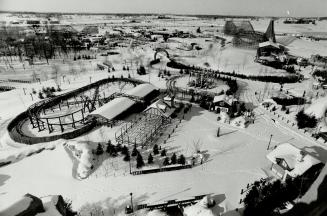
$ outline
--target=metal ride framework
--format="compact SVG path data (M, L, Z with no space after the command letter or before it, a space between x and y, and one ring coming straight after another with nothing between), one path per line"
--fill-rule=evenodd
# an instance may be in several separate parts
M171 118L166 116L159 110L155 108L150 108L137 116L133 119L131 123L127 123L120 128L115 134L115 139L118 144L136 145L136 146L140 145L144 146L148 142L152 140L158 133L163 126L171 123Z
M137 102L143 102L143 100L135 96L129 95L122 93L114 93L108 96L107 97L103 91L103 96L100 95L99 90L100 86L96 86L93 95L87 96L84 91L66 99L57 101L51 101L54 99L46 99L42 101L36 103L29 107L28 112L28 117L33 129L37 127L39 132L43 131L47 129L51 133L56 129L53 127L59 127L62 133L71 126L75 130L78 126L82 126L90 123L91 119L87 118L87 114L91 112L112 100L118 97L127 97ZM53 117L48 117L44 116L50 112L54 113L56 109L62 111L65 107L69 109L73 107L78 107L79 109L70 113ZM70 118L70 121L65 121ZM128 81L124 81L128 83Z

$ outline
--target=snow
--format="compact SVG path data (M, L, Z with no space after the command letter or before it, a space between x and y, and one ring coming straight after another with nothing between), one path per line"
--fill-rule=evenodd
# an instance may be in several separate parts
M131 26L145 25L149 27L165 25L169 31L179 30L195 32L195 25L204 25L203 30L208 37L169 39L167 43L153 43L131 48L132 43L115 49L119 54L110 57L110 62L116 68L115 72L100 71L95 69L97 64L101 64L106 58L99 57L91 61L78 60L74 62L71 54L65 59L51 60L49 64L23 65L17 61L13 61L14 71L7 69L5 65L0 66L1 79L22 79L29 80L34 72L41 77L42 83L20 84L5 81L4 84L18 88L8 92L0 93L0 162L12 161L11 164L1 167L0 182L0 203L4 205L15 202L15 198L27 193L31 193L43 198L46 208L50 210L55 200L47 196L51 194L60 194L72 200L74 209L78 210L88 205L102 206L106 215L123 215L124 209L129 202L129 193L133 192L135 204L152 204L174 199L190 198L200 194L224 194L227 200L219 204L224 210L217 207L220 213L229 212L239 207L240 192L247 184L268 176L266 170L271 166L266 157L269 138L272 133L272 147L287 142L316 156L319 160L326 162L326 146L306 137L295 128L288 125L262 109L254 93L267 88L262 97L267 98L274 91L279 88L279 84L265 83L238 79L241 89L239 94L240 100L246 102L247 108L253 108L256 115L255 122L246 128L236 127L232 120L231 125L216 121L218 115L194 105L191 110L169 139L166 139L172 128L159 139L157 143L167 149L168 154L184 154L188 159L194 154L195 148L194 141L200 140L200 150L205 162L191 169L137 176L129 175L128 164L122 160L121 156L114 158L104 155L94 160L92 152L98 144L110 139L114 142L114 135L121 125L121 122L112 128L101 127L70 141L62 140L55 143L44 143L30 146L13 142L6 132L6 127L11 119L39 100L36 95L29 95L34 87L38 91L47 86L56 86L56 82L52 79L52 65L58 65L62 93L69 91L112 75L116 77L131 75L131 77L151 83L156 88L166 89L166 80L158 76L158 71L168 69L173 74L179 74L179 70L167 68L164 59L158 64L146 68L147 74L143 76L136 74L136 69L140 64L147 65L152 58L156 47L164 47L176 60L192 65L204 67L204 62L209 68L250 75L285 75L285 71L273 69L254 62L256 50L233 48L229 43L223 48L212 39L212 35L223 36L220 32L225 21L220 19L214 21L184 17L164 22L141 17L141 23L133 24L127 22L130 18L96 16L94 17L73 15L62 23L75 23L77 29L82 28L84 23L99 23L108 22L108 27L100 30L102 34L106 32L116 32L115 27L125 32L132 32ZM326 55L326 41L308 41L303 39L283 38L292 53L306 57L316 53ZM317 25L286 25L278 21L275 28L278 33L301 34L319 32L326 33L327 21L319 21ZM316 101L305 111L323 119L327 104L325 96ZM283 85L294 95L302 96L304 90L308 90L312 80L308 79L300 83ZM198 204L187 210L188 216L199 215L211 215L213 211ZM126 99L120 98L108 110L108 118L115 116L123 110L126 103L118 102ZM264 32L269 24L267 18L252 22L255 30ZM189 79L186 75L176 80L176 86L186 88ZM131 91L142 97L153 88L148 87ZM202 51L180 49L196 42ZM218 83L218 87L211 91L218 92L229 88L223 83ZM161 211L139 213L141 215L165 215ZM310 77L311 68L301 69L306 78ZM130 66L130 72L119 70L126 64ZM234 119L238 124L243 125L244 119ZM220 137L215 136L220 127ZM143 149L146 155L151 150ZM74 146L75 150L69 150L69 146ZM128 118L122 122L131 122ZM89 169L94 164L94 170ZM295 171L301 173L303 169ZM42 149L46 150L37 154Z
M62 140L58 140L53 142L36 144L30 146L15 142L10 138L8 132L7 132L2 136L0 140L0 145L1 149L0 154L0 164L13 163L35 154L40 153L45 150L51 150L55 149L56 145L58 145L58 143L61 143L65 142Z
M215 103L223 101L230 105L232 105L233 101L234 102L238 100L231 95L229 96L224 94L222 95L215 96L213 102Z
M70 141L66 143L66 146L71 150L73 154L79 162L78 165L76 172L77 170L77 177L81 179L83 179L87 177L89 175L90 171L92 168L93 167L92 162L93 157L92 156L92 150L91 146L86 143L75 141Z
M311 104L305 111L306 114L315 116L318 119L320 119L325 117L325 114L327 110L327 96L318 99Z
M17 215L27 209L29 209L28 208L33 200L32 198L28 197L23 197L13 203L9 204L11 205L6 207L2 210L0 205L0 214L3 216L10 216ZM2 206L2 207L3 208L6 205Z
M126 92L127 95L130 95L138 97L143 98L153 91L157 89L156 87L151 84L141 84L132 89L127 91Z
M135 101L132 100L126 97L118 97L107 103L101 107L91 112L89 115L98 116L105 118L108 120L112 120L119 115L131 107L135 104Z
M45 211L46 212L36 214L36 216L62 216L59 212L56 207L56 205L58 201L58 195L53 195L51 196L46 196L41 198Z

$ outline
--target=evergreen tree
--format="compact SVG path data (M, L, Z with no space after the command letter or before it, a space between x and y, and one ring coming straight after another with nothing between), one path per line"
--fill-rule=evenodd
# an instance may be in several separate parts
M150 153L148 157L148 164L152 164L153 162L153 157L151 153Z
M132 154L130 154L134 157L137 156L139 152L138 151L136 147L136 145L134 145L134 147L132 151Z
M142 155L139 153L138 153L137 157L136 161L137 159L137 163L136 167L139 168L143 167L145 165L143 159Z
M178 164L185 165L186 161L184 156L185 155L181 154L178 159Z
M154 155L160 154L159 153L158 145L156 143L153 147L153 151Z
M174 152L171 158L171 164L176 164L177 162L177 157L175 153Z
M129 154L129 151L126 145L124 145L121 151L122 154L125 155Z
M114 157L118 155L118 153L116 148L112 143L111 145L111 140L109 140L107 145L106 152L110 155Z
M144 66L140 66L139 71L140 76L141 75L145 75L146 73L145 67Z
M161 156L166 156L166 150L164 148L161 152Z
M169 165L169 158L167 157L166 156L163 162L163 166L165 166Z
M100 155L104 153L104 151L102 146L99 142L96 150L96 155Z
M125 161L130 161L130 155L128 151L125 155L126 156L122 159Z

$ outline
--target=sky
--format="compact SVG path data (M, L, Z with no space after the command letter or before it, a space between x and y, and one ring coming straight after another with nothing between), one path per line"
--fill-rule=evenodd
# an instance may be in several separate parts
M327 0L0 0L0 10L19 11L48 12L79 12L102 13L152 13L175 14L199 14L222 15L245 15L268 16L327 16Z

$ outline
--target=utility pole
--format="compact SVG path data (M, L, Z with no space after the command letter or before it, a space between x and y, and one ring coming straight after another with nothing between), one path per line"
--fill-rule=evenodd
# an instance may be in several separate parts
M268 145L267 150L269 150L272 138L273 135L271 133L270 138Z

